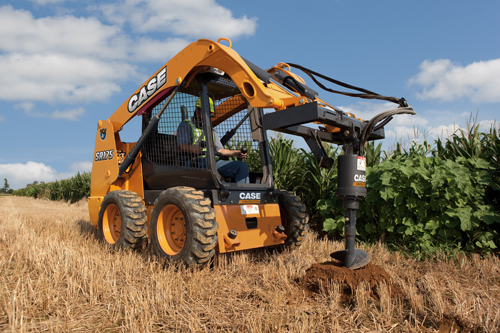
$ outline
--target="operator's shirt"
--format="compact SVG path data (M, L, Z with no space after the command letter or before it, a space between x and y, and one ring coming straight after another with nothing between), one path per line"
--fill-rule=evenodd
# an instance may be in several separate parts
M182 121L179 126L177 130L177 140L179 145L182 144L192 145L193 143L193 136L192 129L190 125L187 121ZM214 134L214 142L215 150L218 151L224 148L216 131L212 129L212 131ZM193 125L195 122L191 120ZM205 136L205 140L207 140L206 135Z

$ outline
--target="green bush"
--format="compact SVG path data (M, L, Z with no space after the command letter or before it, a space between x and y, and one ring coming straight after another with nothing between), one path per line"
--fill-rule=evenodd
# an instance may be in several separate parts
M484 159L466 159L460 156L456 161L443 159L439 157L411 156L399 156L371 169L367 175L368 196L359 209L359 233L361 238L367 240L384 240L391 244L403 244L414 252L431 252L436 246L446 248L457 246L469 251L488 251L497 248L498 233L491 226L496 223L500 223L500 216L490 205L484 204L485 184L491 183L490 166Z

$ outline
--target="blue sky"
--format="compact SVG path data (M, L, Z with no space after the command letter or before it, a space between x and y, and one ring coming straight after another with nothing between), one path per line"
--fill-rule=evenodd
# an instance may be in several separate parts
M234 50L264 69L281 62L297 63L336 79L388 96L405 97L417 112L417 116L398 116L386 128L385 146L389 147L396 138L413 136L415 125L432 140L455 127L465 127L467 118L477 112L482 128L487 130L500 114L500 1L308 1L146 0L96 1L86 0L1 0L0 5L0 110L0 180L7 178L12 188L17 189L36 180L46 182L70 177L79 171L90 171L97 120L108 118L144 81L186 45L200 38L231 38ZM393 107L383 102L369 102L323 92L311 84L328 101L365 119ZM131 122L126 128L124 141L135 141L140 135L140 122Z

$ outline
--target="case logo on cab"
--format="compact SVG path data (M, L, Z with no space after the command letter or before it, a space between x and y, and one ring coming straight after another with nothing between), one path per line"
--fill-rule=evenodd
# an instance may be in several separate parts
M146 101L159 89L166 83L166 79L167 67L166 67L159 71L157 75L149 80L147 84L142 87L138 93L131 96L128 103L128 112L132 113L140 106Z

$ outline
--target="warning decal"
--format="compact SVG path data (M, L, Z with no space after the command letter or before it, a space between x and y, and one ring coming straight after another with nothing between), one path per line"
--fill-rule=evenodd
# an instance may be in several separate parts
M357 159L357 170L362 171L366 171L366 157L362 156L358 156Z

